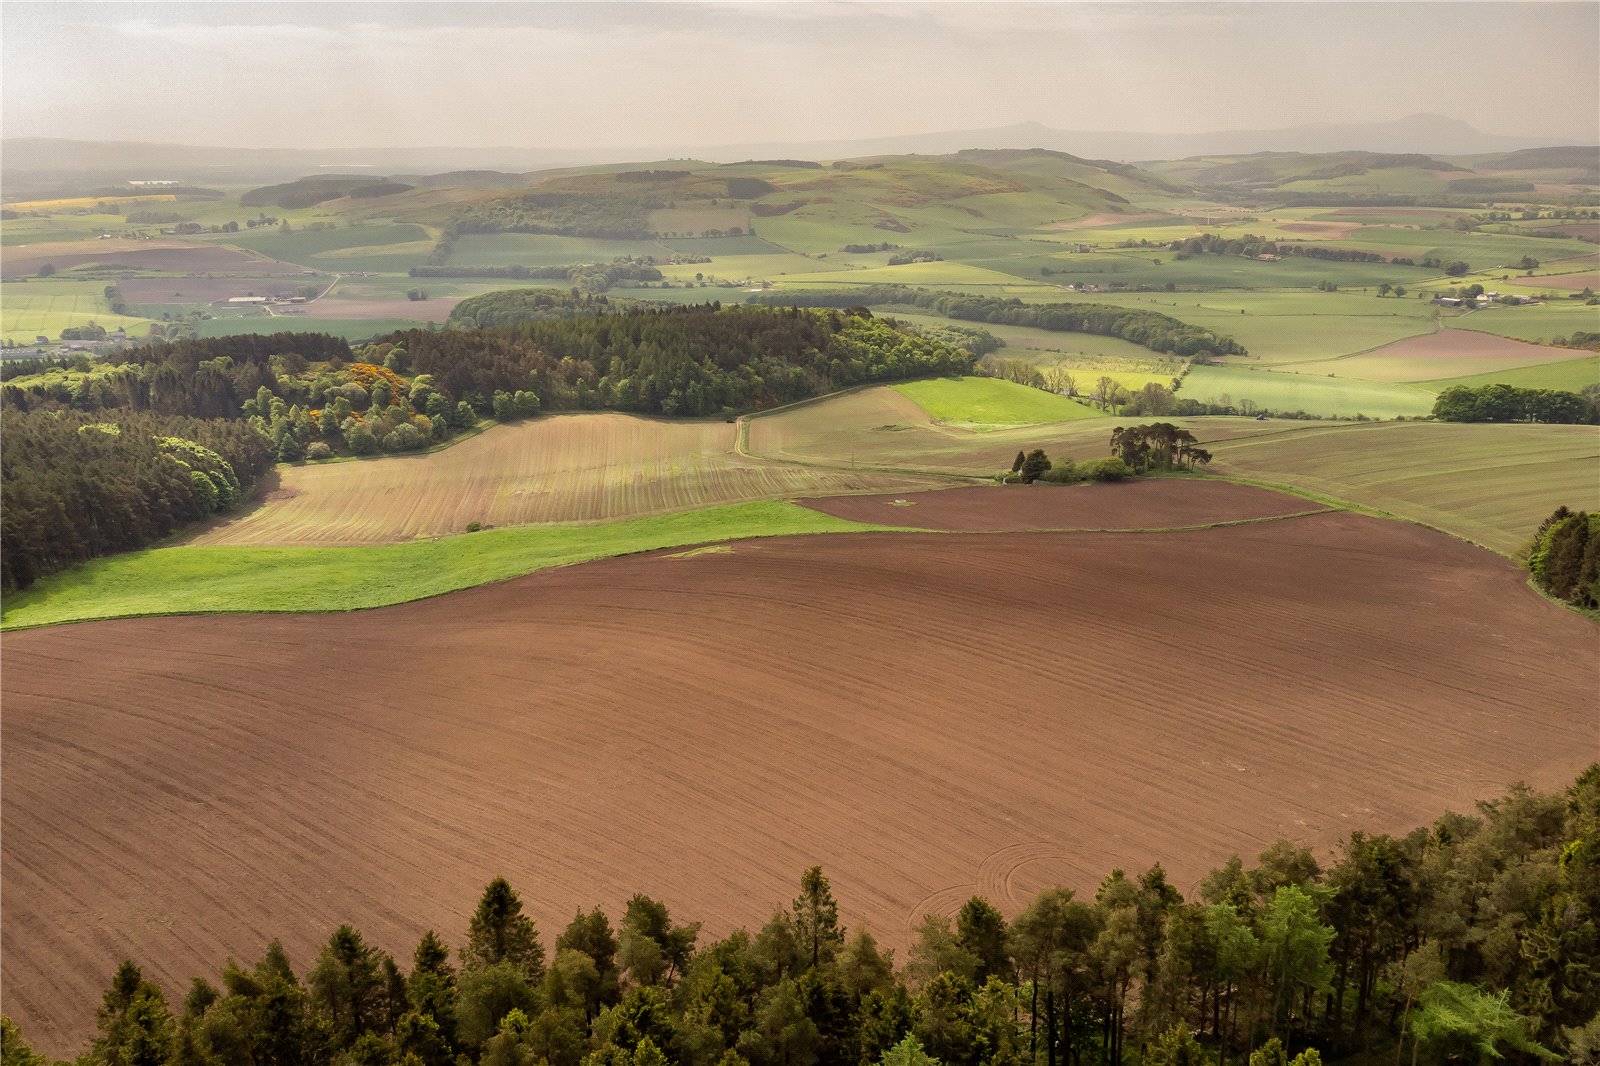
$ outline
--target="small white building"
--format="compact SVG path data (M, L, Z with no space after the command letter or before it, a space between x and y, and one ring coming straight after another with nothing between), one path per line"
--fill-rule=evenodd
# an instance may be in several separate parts
M237 296L229 298L227 302L231 304L263 304L268 302L268 298L263 296Z

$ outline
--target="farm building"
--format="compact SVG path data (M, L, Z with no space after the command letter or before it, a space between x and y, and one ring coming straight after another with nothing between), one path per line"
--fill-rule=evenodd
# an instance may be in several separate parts
M228 303L233 304L262 304L267 302L268 298L261 296L236 296L228 298Z

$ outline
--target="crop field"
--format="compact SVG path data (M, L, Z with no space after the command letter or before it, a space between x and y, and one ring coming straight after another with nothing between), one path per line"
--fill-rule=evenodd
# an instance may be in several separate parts
M727 552L653 554L558 569L425 602L348 615L143 619L13 633L3 642L4 974L8 1011L42 1050L63 1055L93 1035L90 1011L120 959L135 957L173 1000L226 957L253 958L276 936L301 971L341 922L402 959L429 926L458 942L485 881L508 876L547 940L578 907L605 906L615 922L628 895L647 888L680 915L707 916L706 937L760 924L806 866L824 866L845 920L903 951L923 914L949 914L976 892L1011 914L1043 886L1061 883L1088 894L1110 867L1139 871L1158 858L1186 896L1223 855L1256 853L1282 834L1322 854L1352 829L1398 833L1517 781L1559 788L1591 758L1593 624L1536 596L1504 560L1418 527L1343 513L1187 532L834 535L737 542ZM1109 672L1105 649L1133 635L1164 652ZM1016 633L1047 634L1051 651L1016 669Z
M1251 486L1200 478L1159 478L1112 484L1047 485L978 485L902 494L867 494L797 500L806 507L850 521L923 530L962 532L1079 531L1142 531L1187 528L1305 514L1324 508L1303 498Z
M1587 510L1600 509L1600 480L1594 475L1600 459L1600 428L1586 426L1429 423L1390 423L1279 430L1212 444L1213 472L1280 484L1349 501L1433 525L1506 554L1523 550L1539 522L1560 505Z
M908 382L892 387L921 407L934 422L977 428L1000 428L1101 417L1101 412L1075 400L1039 389L995 378L965 377L957 379L942 378Z
M554 266L578 263L607 263L618 257L652 256L662 261L671 257L672 250L659 241L611 240L537 234L501 233L462 235L455 244L449 263L459 266Z
M1419 386L1311 374L1238 367L1195 366L1184 379L1179 395L1205 402L1223 402L1222 397L1230 397L1235 405L1248 399L1262 409L1284 412L1302 411L1323 417L1350 417L1361 413L1370 418L1414 417L1431 414L1436 394Z
M1559 360L1564 351L1470 330L1445 328L1436 333L1421 335L1366 352L1334 360L1293 364L1291 370L1307 374L1334 374L1338 377L1387 382L1427 382L1534 366Z
M432 245L428 232L421 225L390 223L346 226L324 230L298 229L286 234L275 231L230 234L225 236L226 242L281 260L327 271L376 271L403 272L425 260Z
M279 468L279 482L258 508L220 521L193 538L192 543L211 545L345 545L386 543L461 533L471 521L491 526L629 518L730 502L838 492L888 491L920 483L869 472L816 470L740 456L734 450L736 426L722 422L669 421L612 413L558 415L495 428L442 450L425 454Z
M61 270L83 265L107 266L114 264L140 270L185 274L213 273L266 274L296 274L302 269L295 265L221 246L166 240L111 239L102 241L65 241L15 246L8 248L0 261L5 278L35 274L43 265L50 264Z
M0 302L0 335L6 340L31 343L38 334L58 339L63 328L83 325L93 322L108 329L125 328L131 334L146 334L151 323L147 319L113 314L104 296L104 282L73 282L51 279L7 286Z
M1588 386L1600 384L1600 354L1573 358L1544 364L1524 366L1511 370L1497 371L1428 383L1432 387L1440 389L1454 385L1478 386L1492 384L1506 384L1524 388L1556 389L1577 392Z
M1557 302L1525 307L1497 307L1473 312L1456 323L1458 328L1482 331L1508 337L1543 343L1578 332L1600 332L1600 308L1584 306L1575 301L1569 306Z
M892 387L882 386L862 390L746 420L749 453L777 460L838 469L881 468L988 476L1002 468L1009 469L1018 449L1042 447L1053 457L1062 456L1079 460L1109 456L1109 439L1113 428L1148 420L1095 416L1072 421L979 432L960 427L935 424L926 411ZM1262 424L1248 418L1173 419L1209 442L1262 431Z

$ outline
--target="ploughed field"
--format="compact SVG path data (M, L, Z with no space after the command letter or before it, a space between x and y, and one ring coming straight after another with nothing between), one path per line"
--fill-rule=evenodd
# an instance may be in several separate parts
M403 957L430 926L458 944L483 883L502 873L521 891L547 940L578 909L648 891L714 934L763 921L807 865L821 864L833 880L844 920L903 948L920 914L951 911L976 892L1011 912L1049 883L1090 890L1109 869L1162 863L1184 891L1234 851L1252 855L1281 834L1324 850L1353 829L1399 832L1521 779L1555 788L1594 757L1593 624L1529 592L1516 568L1490 553L1417 526L1339 512L1168 533L867 533L741 541L720 552L667 551L554 570L416 603L347 615L171 617L62 626L7 635L3 650L3 977L8 1011L45 1051L65 1055L85 1041L104 985L120 958L133 956L176 997L196 973L214 978L225 957L253 958L277 935L301 967L342 921ZM1046 492L1065 503L1079 490L1016 490L1018 504Z
M375 544L460 533L473 521L486 526L628 518L721 503L791 496L922 487L938 483L932 479L861 471L815 469L738 455L734 448L737 426L722 422L677 422L610 413L556 416L497 428L434 453L278 469L279 482L261 506L211 525L190 539L190 543L218 545Z

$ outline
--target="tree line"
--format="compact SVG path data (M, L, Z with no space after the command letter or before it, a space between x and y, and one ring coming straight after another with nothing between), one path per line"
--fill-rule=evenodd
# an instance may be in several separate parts
M854 384L969 372L974 355L863 313L807 309L722 306L714 304L670 307L631 307L621 313L535 320L491 329L402 332L389 338L409 350L415 372L430 374L443 392L477 406L495 391L530 389L542 399L545 409L612 409L648 414L697 416L778 405Z
M896 285L870 285L844 290L778 290L748 295L746 303L760 306L843 307L874 305L910 306L929 310L952 319L1033 327L1060 332L1077 332L1121 338L1159 352L1188 357L1208 358L1214 355L1248 355L1247 350L1231 338L1155 311L1089 303L1027 304L1016 298L987 297Z
M1561 793L1542 794L1524 786L1401 836L1355 831L1327 858L1280 839L1248 866L1235 855L1183 894L1157 863L1136 876L1114 869L1090 895L1049 887L1010 919L979 895L953 915L925 914L902 961L863 928L846 929L829 879L815 866L801 876L797 896L759 928L709 941L652 897L633 895L616 926L601 908L577 912L549 945L505 878L487 885L454 956L436 931L425 931L405 966L347 925L337 929L302 975L275 940L253 966L227 961L217 982L198 976L174 1003L130 961L116 971L97 1011L98 1032L78 1066L780 1066L1228 1066L1319 1066L1323 1053L1379 1063L1600 1062L1600 763ZM8 1019L4 1024L5 1066L49 1066Z
M234 507L275 460L268 439L246 423L126 410L93 414L60 409L33 411L7 410L0 420L0 590L24 589L41 577L97 557L142 546L172 534L188 524Z
M1532 422L1566 424L1600 422L1600 386L1589 386L1581 393L1552 389L1521 388L1504 384L1492 384L1476 387L1459 385L1446 388L1437 395L1432 416L1440 421L1459 422Z
M660 281L664 276L651 257L617 257L607 264L584 263L539 267L517 266L413 266L408 273L413 277L501 278L566 281L581 293L601 293L623 282Z

